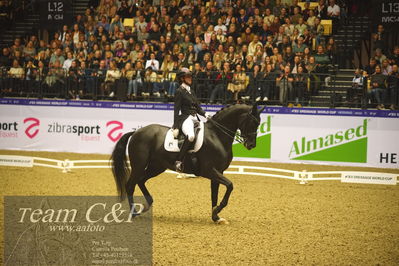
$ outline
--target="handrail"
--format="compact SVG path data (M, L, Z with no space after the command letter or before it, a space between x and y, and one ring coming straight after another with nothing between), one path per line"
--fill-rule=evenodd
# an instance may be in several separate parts
M343 175L356 172L354 171L308 171L304 170L300 171L267 167L263 167L246 165L230 165L228 169L223 173L227 174L250 175L256 176L269 177L299 181L300 184L306 184L311 181L336 181L341 180L342 176ZM68 160L70 159L61 160L38 157L19 156L17 157L27 159L27 161L33 161L32 165L28 163L26 167L37 166L61 169L64 174L71 171L74 169L108 169L112 168L111 161L107 160ZM389 176L398 177L398 174L388 174L380 172L367 171L363 171L358 174L384 174ZM167 169L166 173L177 174L176 172ZM2 158L7 158L8 155L1 155ZM9 155L9 159L16 157L13 155ZM10 166L15 166L11 161ZM329 175L321 177L318 175ZM102 166L101 163L105 163ZM232 169L238 169L235 171ZM252 171L250 170L258 170L256 171ZM285 175L280 173L286 173ZM315 177L316 174L319 177ZM399 183L398 179L396 183Z

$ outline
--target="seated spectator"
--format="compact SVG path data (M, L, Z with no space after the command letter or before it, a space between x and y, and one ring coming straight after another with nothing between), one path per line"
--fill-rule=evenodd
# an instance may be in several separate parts
M291 20L288 16L286 19L285 17L285 24L283 24L285 36L286 35L290 36L293 35L295 27L291 22Z
M287 10L284 6L282 9L281 7L280 13L279 17L278 15L280 25L282 25L286 23L286 18L288 18Z
M336 4L335 0L329 0L329 4L327 10L327 18L332 20L333 26L333 31L334 33L337 26L338 21L339 23L340 13L340 7Z
M281 43L277 44L277 46L279 53L283 53L286 49L287 47L291 47L292 50L292 44L290 38L286 35L284 35ZM273 43L270 43L266 51L268 55L274 54L273 53L274 48Z
M9 48L3 48L2 51L2 55L0 57L0 68L4 67L4 68L8 69L10 66L11 68L12 62L10 50Z
M21 38L15 38L13 45L10 48L12 53L15 53L15 51L20 51L18 52L22 53L24 49L24 45L22 43Z
M301 13L300 12L300 8L299 6L295 6L294 8L293 6L293 15L291 16L291 20L294 25L299 24L300 20L301 18L303 23L303 17Z
M216 100L223 101L227 100L227 87L228 85L231 81L233 77L232 73L230 71L230 64L226 61L223 65L223 69L216 77L215 86L211 93L210 100L211 103L215 103Z
M389 61L390 60L386 59L382 61L381 68L382 74L388 76L392 71L392 67L389 63Z
M44 85L45 85L44 92L45 94L54 96L59 97L67 97L66 92L62 90L65 83L65 78L66 74L64 69L62 67L60 60L56 59L54 63L50 63L50 67L46 77L45 76Z
M214 28L214 32L217 33L220 28L222 30L222 34L225 35L226 35L227 31L227 27L223 24L223 22L222 18L219 18L217 22L217 24Z
M272 22L269 28L272 33L275 34L279 31L279 29L281 26L280 21L278 17L275 17L273 23Z
M293 97L293 84L294 78L292 74L290 72L290 68L289 66L285 66L282 73L276 78L276 82L277 86L279 89L279 100L281 104L286 105L288 104L286 103L292 101ZM291 102L289 107L293 106Z
M307 27L313 28L315 24L316 17L315 15L315 11L312 9L309 10L309 15L306 21L306 24L309 26Z
M315 62L318 66L318 73L328 73L328 68L331 63L330 59L326 53L324 51L324 47L321 45L320 44L317 48L317 52L314 56L315 60Z
M252 56L254 56L255 52L257 46L260 45L262 47L263 47L262 43L259 40L259 36L257 35L255 35L250 43L249 42L248 49L248 54Z
M303 38L304 37L300 36L297 41L297 44L293 45L293 49L292 49L294 54L300 56L302 56L306 47L307 47L303 42Z
M359 69L356 69L354 75L353 80L352 78L352 83L351 87L347 89L347 91L346 98L347 102L352 103L355 99L355 95L361 93L363 93L364 88L365 80L363 76L363 71Z
M105 30L103 26L99 26L95 32L94 34L97 39L98 43L99 42L103 40L103 36L105 36L105 40L109 39L108 38L108 31Z
M141 93L138 89L142 89L144 81L145 71L143 65L141 61L137 61L135 65L134 72L132 76L132 82L129 82L128 87L128 97L129 99L133 99L137 96L142 94Z
M242 33L241 38L243 42L243 43L248 44L253 40L254 36L255 36L250 27L246 27L244 32Z
M53 64L55 63L55 61L59 61L59 62L62 66L65 60L64 55L63 57L62 49L59 48L55 50L55 51L50 58L50 62L48 63Z
M381 68L378 64L375 68L375 73L371 75L370 80L371 89L369 92L369 96L372 100L372 101L377 103L377 109L382 110L380 109L385 109L384 104L385 99L386 95L386 88L385 84L387 77L381 73Z
M106 16L101 16L101 20L98 22L96 26L96 27L98 31L100 27L101 27L103 31L108 32L110 27L110 25L107 20Z
M8 92L19 92L21 89L22 85L22 81L24 78L25 71L24 70L22 66L20 65L18 60L13 60L12 65L8 72L9 79L9 83L10 85L8 86L9 90Z
M316 36L316 45L320 45L324 40L324 27L321 23L320 17L315 19L315 23L314 25L311 29L312 34L315 36Z
M81 84L79 79L78 70L78 62L77 60L73 60L70 66L66 72L67 74L67 92L68 94L71 99L80 99L81 93L82 95Z
M293 95L293 99L291 99L295 101L295 106L297 107L301 107L304 103L304 99L305 91L307 91L308 77L303 66L299 65L297 68L297 72L294 76L294 81L293 90L294 88Z
M155 57L155 53L151 53L150 56L149 60L146 61L145 68L148 69L149 67L153 69L151 70L158 71L159 69L159 62Z
M24 48L23 51L23 55L26 59L27 60L35 57L36 53L36 48L34 46L33 42L31 41L30 40Z
M266 64L265 69L263 73L262 81L261 82L260 93L255 100L258 101L262 100L266 102L270 99L272 99L275 94L276 76L273 65L271 64Z
M399 45L398 45L394 47L393 50L392 56L390 56L389 61L391 65L399 65Z
M295 27L293 33L290 37L290 39L293 47L295 45L298 43L298 39L299 37L303 37L303 35L300 35L299 30L296 28Z
M280 26L277 33L273 35L275 36L274 37L270 43L269 38L268 38L266 43L265 45L269 43L269 44L273 46L274 44L276 45L280 45L283 41L284 36L286 36L284 26Z
M197 77L198 81L197 90L197 95L199 98L206 99L210 100L209 99L214 88L214 84L216 79L217 72L215 68L214 67L212 62L207 62L206 66L203 68Z
M308 75L309 73L310 83L310 89L311 95L316 95L318 92L320 88L320 77L319 75L320 71L318 65L315 61L315 57L314 56L310 56L308 64L306 64L305 68L306 68Z
M155 93L155 96L158 96L159 92L157 90L156 92L157 87L155 88L154 87L154 83L157 82L157 74L151 67L147 67L145 71L143 87L143 92L142 94L144 98L148 98L153 92ZM156 89L154 91L153 90L153 89Z
M62 67L67 71L68 71L71 66L73 61L75 61L75 59L72 52L68 52L67 54L67 58L64 62Z
M265 12L264 21L263 20L264 24L266 24L269 28L272 25L275 19L275 15L271 12L270 8L266 8Z
M305 31L306 30L308 29L308 25L305 24L303 19L301 16L298 20L298 24L295 25L295 29L297 29L298 30L300 35L303 35Z
M239 64L238 63L235 67L235 70L232 78L231 83L228 84L227 89L229 91L232 93L233 99L234 100L236 101L238 98L238 94L246 89L246 84L247 78L246 74L243 70L241 65Z
M216 38L218 42L222 44L226 42L227 40L226 36L222 33L222 29L218 29L217 33L216 34Z
M368 77L372 75L374 72L375 74L375 68L377 65L377 60L375 58L371 58L369 61L369 64L365 67L364 68L364 69L366 73L366 77Z
M378 47L375 51L374 59L375 58L377 62L377 63L382 64L383 61L387 59L387 57L383 54L381 49L379 48Z
M255 65L252 72L249 73L249 81L247 93L247 96L243 96L242 99L255 99L256 101L260 101L261 99L261 93L263 92L261 89L261 82L263 79L263 72L262 74L260 65Z
M304 67L301 61L301 57L299 56L295 56L292 61L289 61L285 60L285 61L290 63L291 73L293 74L297 74L299 71L299 67Z
M175 29L176 33L180 33L180 34L182 33L181 29L184 27L185 28L187 28L187 24L184 21L183 16L179 16L177 21L174 27L174 31Z
M327 1L325 0L319 0L319 1L318 5L316 9L317 17L321 19L327 19L328 9L328 7L325 2Z
M92 75L93 73L93 69L87 68L87 64L86 61L80 61L80 66L78 70L78 77L80 86L78 96L77 94L77 99L79 99L90 94L92 98L93 96L94 98L95 87L95 83L94 79Z
M383 25L379 24L377 27L377 32L373 34L372 33L372 38L374 46L374 49L379 49L384 53L388 52L387 51L388 39L388 33L385 32L385 29Z
M303 16L304 21L306 22L310 16L310 12L313 11L314 13L314 10L310 8L310 1L306 1L304 4L304 8L301 12L301 13Z
M105 82L103 86L101 94L102 96L107 95L112 98L115 94L115 91L116 81L120 79L121 75L121 71L117 68L116 62L112 60L109 64L109 68L106 73L105 80Z
M398 66L399 65L395 64L392 67L392 69L387 78L387 82L388 96L390 107L391 110L395 110L398 108L399 104L399 75Z
M109 32L113 34L115 33L115 29L117 26L119 30L123 32L125 30L122 22L119 15L115 15L115 16L110 24L109 31Z

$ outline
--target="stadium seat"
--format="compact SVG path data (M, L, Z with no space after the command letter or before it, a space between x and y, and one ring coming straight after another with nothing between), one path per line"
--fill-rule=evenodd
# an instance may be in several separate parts
M327 36L331 35L332 31L332 20L321 20L321 25L323 25L324 29L324 35Z
M134 19L130 18L125 18L123 22L124 27L132 27L133 29L134 25Z

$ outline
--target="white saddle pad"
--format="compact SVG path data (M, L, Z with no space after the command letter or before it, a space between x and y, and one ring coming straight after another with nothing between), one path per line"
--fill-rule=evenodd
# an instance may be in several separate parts
M166 151L173 152L179 152L180 150L178 146L178 140L174 138L172 129L169 129L167 132L164 143L164 147ZM200 130L194 145L194 149L193 150L189 150L190 153L197 152L202 146L204 138L204 124L201 120L199 126Z

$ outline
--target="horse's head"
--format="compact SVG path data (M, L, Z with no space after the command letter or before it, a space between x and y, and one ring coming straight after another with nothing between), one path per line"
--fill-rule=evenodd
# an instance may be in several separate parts
M264 109L266 107L265 106L258 110L258 108L257 104L254 104L250 111L245 115L242 121L239 126L239 127L241 134L242 139L243 138L244 142L244 146L249 150L250 150L256 147L257 130L260 124L260 115Z

